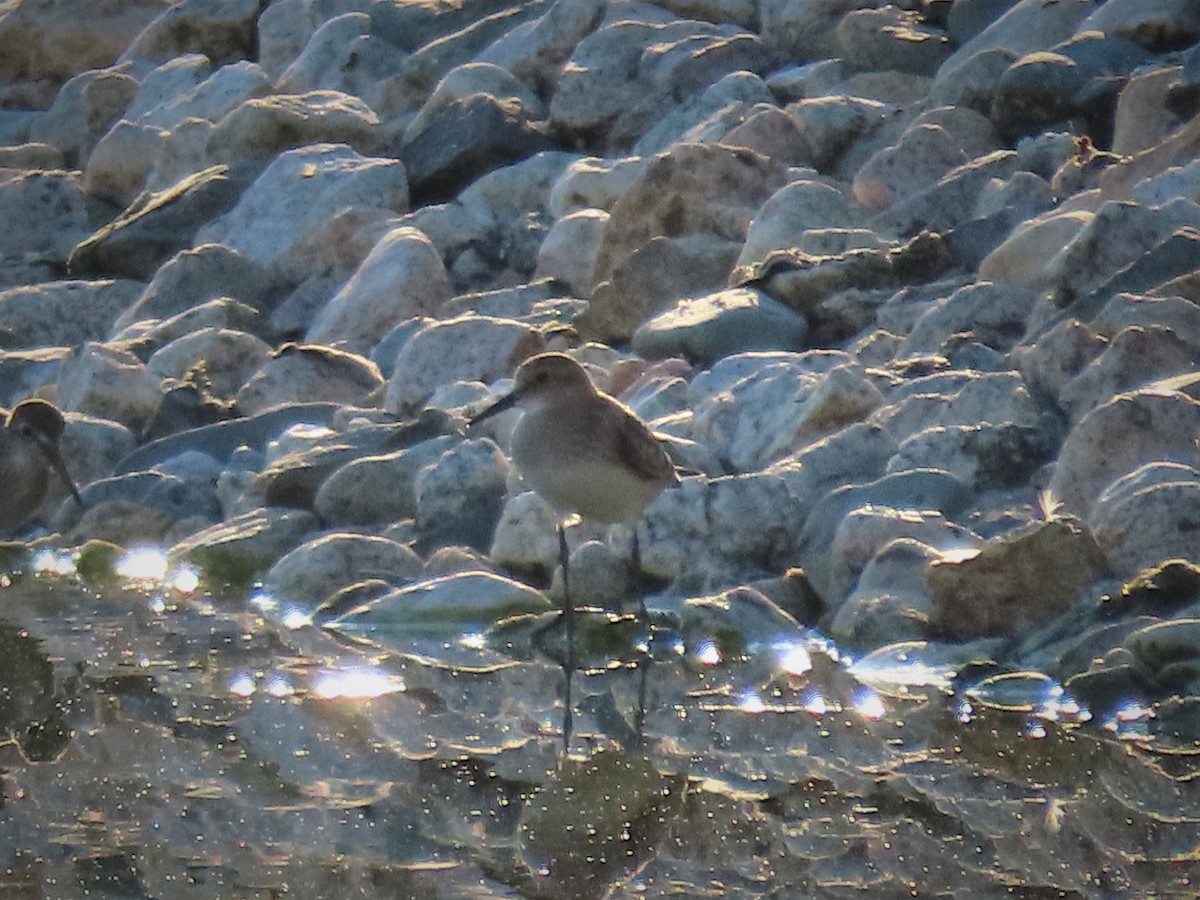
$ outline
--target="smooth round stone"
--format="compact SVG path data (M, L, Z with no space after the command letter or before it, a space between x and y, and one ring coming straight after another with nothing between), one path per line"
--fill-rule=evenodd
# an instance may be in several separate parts
M797 350L803 347L810 326L804 318L768 296L749 288L738 288L704 296L695 300L681 300L674 308L655 317L634 332L634 350L648 359L660 359L666 356L680 356L697 365L709 365L725 356L752 350Z
M474 571L421 581L383 595L366 605L327 624L328 628L347 633L385 636L410 629L467 628L486 628L501 620L515 616L548 612L554 607L544 594L518 582L488 572Z

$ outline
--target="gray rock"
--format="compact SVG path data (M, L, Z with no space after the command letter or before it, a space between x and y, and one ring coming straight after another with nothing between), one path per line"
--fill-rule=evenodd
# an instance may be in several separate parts
M751 289L739 288L679 302L676 307L645 322L634 332L632 340L634 351L647 359L682 356L694 364L707 365L722 357L740 352L758 350L802 350L808 329L806 321L798 314L762 293Z
M1138 43L1154 51L1188 46L1200 39L1200 10L1187 0L1108 0L1079 25L1078 32L1095 31L1116 35Z
M262 267L246 259L241 253L221 245L210 244L181 252L160 267L139 298L117 317L112 327L113 333L119 332L133 322L143 319L170 317L185 312L195 306L215 298L226 297L234 298L256 309L263 309L273 295L274 286Z
M1019 339L1024 330L1027 317L1038 298L1033 292L997 284L982 282L960 288L943 300L937 302L916 321L908 337L906 348L909 353L938 351L952 335L970 331L982 343L1000 350L1007 350Z
M1158 464L1159 474L1152 480L1145 477L1147 466L1132 474L1141 476L1121 492L1111 496L1112 487L1103 495L1090 516L1097 542L1115 573L1124 579L1169 559L1198 560L1194 524L1200 514L1200 473L1187 467L1173 468L1168 473L1164 464Z
M655 236L628 254L592 291L586 308L571 323L583 338L617 344L627 341L641 324L656 313L669 309L677 300L721 290L725 287L741 243L709 234L689 234L679 237ZM598 278L600 248L593 266L593 282ZM602 250L611 224L611 217L600 240Z
M225 166L218 166L202 170L161 192L142 195L124 212L74 248L67 263L71 270L83 274L110 274L150 280L164 262L191 246L196 231L204 224L233 206L245 185L238 177L231 177Z
M172 560L185 560L195 565L201 570L205 584L235 586L243 590L254 580L264 575L279 559L299 545L318 525L316 517L308 511L275 507L260 507L234 516L203 529L175 544L168 553Z
M121 119L101 137L87 157L82 185L90 196L121 207L127 206L136 199L149 179L150 174L160 162L168 134L159 128Z
M334 533L315 538L293 549L272 565L264 580L264 590L283 613L289 607L297 607L304 612L313 612L320 603L345 586L367 578L380 578L393 583L412 580L420 576L422 569L421 559L409 548L381 537L343 533Z
M806 569L820 566L828 553L842 519L853 510L868 505L878 505L901 509L935 510L950 518L966 504L969 495L966 485L946 472L937 470L910 470L884 476L874 481L844 485L827 494L809 509L796 546L798 562Z
M196 237L197 244L220 243L242 254L247 260L268 267L296 283L323 270L334 258L344 242L337 239L338 216L349 206L357 205L384 213L406 211L408 204L408 186L403 167L397 160L364 157L343 145L317 144L283 153L254 181L233 209L201 228Z
M87 237L93 229L93 219L98 217L99 207L81 190L79 174L62 171L35 171L22 173L0 185L0 220L21 225L0 230L0 258L30 256L46 259L59 267L64 264L74 246Z
M433 113L424 127L407 140L400 151L400 157L406 167L414 195L426 202L449 199L468 184L487 172L553 147L553 143L535 126L530 113L508 98L501 100L486 94L474 94L464 99L453 101Z
M604 232L610 218L607 212L597 209L582 209L567 214L558 219L547 233L538 251L534 279L553 278L562 283L576 296L588 296L593 286L596 261Z
M103 339L112 320L133 301L142 288L138 282L124 280L58 281L0 290L0 316L5 332L5 345L14 349L48 346L73 346L85 341Z
M214 484L198 480L186 479L156 471L149 471L115 476L94 481L83 489L84 509L90 509L113 503L144 507L164 515L169 522L200 518L212 523L220 520L221 511L215 495ZM69 505L64 505L64 510L69 509Z
M265 73L256 63L241 61L212 70L207 60L193 56L186 56L160 66L161 78L152 80L147 75L146 83L153 91L141 91L130 105L126 116L140 124L174 132L189 119L200 119L215 123L249 99L269 95L273 87Z
M787 249L798 245L798 235L810 229L842 228L847 229L859 228L866 224L868 213L843 191L827 183L814 180L797 180L789 183L772 194L754 216L738 259L739 266L765 260L772 251Z
M975 216L984 191L995 179L1010 179L1017 173L1020 162L1016 152L997 150L974 159L946 173L934 183L899 198L891 207L880 213L872 220L872 224L880 233L901 236L917 233L922 229L944 231L964 223Z
M845 59L857 68L870 71L900 71L931 76L949 54L952 48L945 32L925 24L916 12L902 10L895 6L888 5L880 9L862 9L848 12L837 25L836 35Z
M815 97L801 100L788 106L786 111L792 116L809 145L813 164L820 171L830 171L846 154L855 143L874 134L897 112L894 106L860 97L843 95Z
M147 362L147 368L156 378L183 381L200 370L216 396L225 400L231 399L254 372L261 368L271 357L271 347L259 338L241 331L211 327L192 331L167 343L155 352Z
M1151 460L1171 461L1191 464L1195 459L1195 436L1200 429L1200 403L1183 393L1148 390L1122 394L1091 411L1072 429L1065 440L1048 488L1067 510L1086 517L1102 491L1115 480Z
M1091 410L1121 393L1142 387L1160 378L1193 371L1200 356L1200 345L1186 342L1170 329L1162 326L1132 326L1119 331L1101 353L1059 392L1059 402L1073 420L1077 420Z
M887 467L889 473L933 468L946 470L957 477L980 488L1009 487L1026 484L1040 467L1051 458L1058 445L1059 434L1054 430L1044 427L1017 425L1011 422L990 423L986 421L979 425L937 426L924 429L902 441L896 455L889 460Z
M850 511L838 524L829 552L819 566L805 570L810 582L820 595L826 598L834 610L840 606L866 566L875 560L888 545L897 540L912 540L941 553L968 551L982 546L983 540L968 529L948 520L940 513L929 510L897 509L885 506L869 505ZM921 573L910 571L908 589L916 593L924 593L922 581L911 577ZM881 566L877 566L873 576L878 577Z
M138 90L137 80L129 73L129 66L114 66L109 68L90 69L74 76L62 86L49 110L32 122L29 129L29 139L57 146L72 166L82 168L96 142L119 118Z
M837 25L845 15L856 9L871 8L875 5L868 0L834 0L817 4L787 0L765 0L760 11L762 32L768 39L771 48L791 59L802 60L826 59L840 56L842 51L837 35Z
M884 545L864 566L853 591L842 602L828 623L828 633L841 644L852 647L873 648L899 641L924 639L929 636L933 606L923 574L930 563L942 556L936 549L912 538L899 538Z
M926 124L906 129L898 142L879 151L868 159L856 172L852 184L852 192L855 199L865 207L877 210L886 209L899 200L934 184L953 169L967 163L969 159L957 140L946 130L936 125Z
M477 58L480 62L494 64L509 72L544 96L549 96L557 86L561 66L579 42L595 28L606 10L606 4L598 0L556 0L537 18L518 24L481 51Z
M455 319L431 323L414 335L399 351L384 400L384 407L393 412L410 411L419 408L439 385L457 381L492 381L510 374L525 359L544 348L544 339L536 329L519 322L482 316L465 316Z
M371 33L371 19L366 13L351 11L329 18L314 31L303 49L279 76L276 82L279 92L293 94L316 90L333 90L366 98L382 81L400 71L405 58L397 54L393 45Z
M686 52L705 61L705 67L699 71L680 71L680 67L671 67L671 73L656 72L656 76L667 82L662 86L673 95L680 93L689 99L666 112L633 143L632 152L640 157L668 150L676 142L712 143L723 140L730 128L743 122L757 104L772 104L774 99L766 85L754 71L763 67L762 47L756 36L741 34L720 41L712 47L696 49L686 45ZM681 88L670 84L676 80L697 81L691 88ZM652 70L664 61L656 60L646 64ZM730 67L730 71L718 78L716 73ZM716 66L716 71L708 73L707 66ZM667 49L668 57L679 45Z
M420 441L410 447L379 455L361 456L336 469L321 483L314 500L314 509L326 523L344 526L375 525L415 517L417 513L416 478L421 469L436 462L452 445L453 439L444 434Z
M145 27L123 52L119 60L150 60L162 62L190 53L201 53L219 65L251 57L257 48L256 29L259 7L257 0L185 0L166 9Z
M500 621L516 616L548 612L553 608L544 594L510 579L484 571L470 571L447 576L423 580L383 595L326 623L324 627L344 633L383 641L399 640L401 646L409 646L413 632L446 631L458 634L478 632Z
M1069 38L1085 18L1102 4L1093 0L1064 4L1045 4L1038 0L1018 0L1005 12L996 6L974 12L974 22L979 23L981 17L1004 13L992 19L988 26L960 45L943 66L943 70L981 50L1001 49L1020 55L1046 49Z
M352 405L362 405L372 393L382 388L384 381L378 367L362 356L321 346L285 344L244 383L235 398L237 406L244 414L253 415L289 403L336 402Z
M548 201L548 207L551 214L558 219L573 211L581 209L599 209L610 211L619 198L637 182L653 160L631 156L616 158L584 157L571 162L552 186Z
M137 443L134 434L126 427L117 422L77 413L67 413L66 424L60 446L72 477L79 486L85 486L97 480L111 476L116 472L119 462L133 450Z
M59 83L80 72L108 65L119 56L133 38L161 12L159 6L121 3L89 10L89 15L81 15L79 7L70 0L53 0L47 3L18 4L7 10L0 22L0 80L48 79Z
M62 409L79 412L117 421L138 433L151 421L158 410L162 397L158 381L133 353L106 344L86 342L64 360L58 383L57 402Z
M487 439L464 441L450 448L435 461L421 470L415 478L416 521L421 546L430 547L458 544L484 550L491 544L495 522L499 516L505 495L509 464L503 453L495 443Z
M781 476L802 509L811 508L822 496L847 483L861 483L883 475L887 460L896 453L897 443L885 429L875 424L856 422L828 436L809 444L790 455L770 464L766 472Z

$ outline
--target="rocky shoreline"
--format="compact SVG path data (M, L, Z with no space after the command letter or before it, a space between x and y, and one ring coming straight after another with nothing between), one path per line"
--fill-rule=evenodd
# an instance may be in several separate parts
M154 543L201 567L210 585L264 583L279 606L426 621L439 616L485 628L507 615L545 611L557 555L553 513L522 485L505 452L513 419L468 432L464 424L534 352L566 349L655 428L689 477L651 504L640 528L652 607L709 628L716 615L749 646L807 625L855 655L905 641L919 654L1046 673L1099 717L1116 716L1128 702L1155 705L1160 728L1200 735L1200 305L1200 11L1184 0L926 0L890 5L862 0L543 0L420 4L373 0L186 0L173 4L112 0L82 19L72 2L0 4L0 402L49 398L68 414L62 449L87 506L50 498L42 511L56 545ZM582 524L573 534L573 584L599 604L627 592L629 527Z

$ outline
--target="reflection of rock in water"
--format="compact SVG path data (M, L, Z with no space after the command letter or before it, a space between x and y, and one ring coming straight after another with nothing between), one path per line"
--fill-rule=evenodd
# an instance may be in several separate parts
M27 760L39 762L53 759L64 747L69 738L58 697L54 693L52 664L37 640L25 631L0 620L0 737L16 739Z

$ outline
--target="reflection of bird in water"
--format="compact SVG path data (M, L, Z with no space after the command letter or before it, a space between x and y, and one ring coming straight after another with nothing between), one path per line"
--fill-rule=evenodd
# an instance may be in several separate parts
M517 369L513 390L471 420L473 425L515 406L523 410L510 441L512 458L527 483L560 514L558 529L560 564L563 572L564 618L567 634L568 672L574 668L574 606L570 596L564 519L574 514L604 524L635 523L647 506L664 489L679 483L679 476L664 447L641 418L621 402L594 387L582 365L563 353L542 353L527 360ZM636 523L633 532L632 564L635 581L640 568ZM564 729L569 740L571 710L569 680ZM648 628L644 599L638 589L639 613Z
M82 505L82 499L68 472L59 448L59 442L64 430L64 420L60 411L51 403L38 399L29 399L20 403L8 414L5 427L0 430L0 532L10 532L30 519L44 501L52 471L62 481L76 501Z

